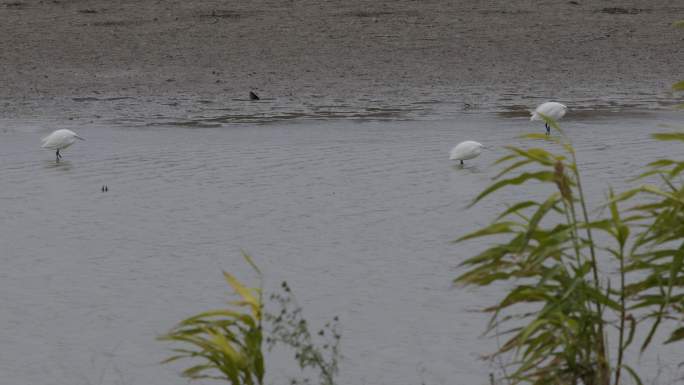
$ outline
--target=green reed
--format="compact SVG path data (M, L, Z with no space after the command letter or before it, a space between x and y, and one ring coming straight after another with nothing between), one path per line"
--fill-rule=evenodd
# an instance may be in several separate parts
M228 302L229 308L203 312L181 321L168 333L158 339L183 345L172 350L176 353L162 362L167 363L182 359L192 361L191 366L183 371L181 375L192 380L207 379L220 380L235 385L263 385L265 367L262 343L264 339L270 349L281 344L294 352L295 359L302 371L301 377L288 379L290 384L309 384L314 383L303 373L306 368L318 373L320 385L335 385L339 361L341 357L339 346L341 336L338 329L338 316L314 334L310 330L309 322L304 318L302 309L288 284L284 281L281 286L282 292L275 292L268 297L279 307L274 313L266 311L263 299L262 274L249 255L243 252L244 259L257 272L260 282L260 288L251 288L244 285L231 274L224 272L224 277L239 299Z
M172 349L176 353L164 361L166 363L182 359L192 359L194 364L182 372L183 376L193 380L202 379L213 379L226 381L234 385L263 385L264 370L264 360L262 352L263 333L262 328L262 288L248 288L230 274L224 272L224 278L240 299L228 302L230 308L207 311L183 320L168 333L158 338L161 340L181 343L184 347ZM261 279L261 273L248 255L243 253L245 260L254 268Z
M492 314L486 333L507 336L505 343L489 357L509 357L503 380L509 383L554 384L619 385L626 371L640 385L641 380L636 370L625 362L625 352L634 341L637 328L645 327L647 331L640 348L641 353L649 346L656 331L667 321L675 328L665 344L684 338L684 328L675 326L684 317L684 189L679 177L684 169L684 162L665 159L652 163L642 177L660 175L663 186L642 185L617 195L611 190L602 215L592 219L582 185L575 150L555 121L544 118L560 135L549 140L543 135L526 135L530 139L551 141L559 153L536 147L527 149L507 147L509 153L495 163L505 168L495 177L495 182L474 199L473 204L506 187L552 185L551 193L543 200L528 200L510 203L490 225L459 238L456 242L485 237L490 239L489 248L461 263L466 271L454 280L458 285L487 286L500 281L510 286L509 292L496 303L484 310ZM654 139L684 142L684 133L653 134ZM617 341L609 340L607 328L617 328ZM594 232L608 235L596 238Z

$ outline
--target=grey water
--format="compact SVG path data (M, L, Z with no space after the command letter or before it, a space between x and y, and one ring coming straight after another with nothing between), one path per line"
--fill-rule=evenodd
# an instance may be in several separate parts
M488 317L476 311L500 298L502 291L454 288L450 282L459 274L459 263L483 247L484 243L452 244L451 240L489 222L509 201L546 193L531 186L500 193L469 209L467 205L500 169L491 164L505 153L504 145L553 147L549 142L521 140L520 134L544 130L516 113L457 113L430 119L373 114L332 119L274 119L248 118L237 124L214 118L214 124L188 124L169 119L99 122L12 119L0 122L0 373L1 384L163 385L187 383L178 376L181 365L158 365L172 347L154 339L187 315L225 305L229 291L219 272L231 271L244 281L256 284L256 278L239 254L244 248L264 271L266 290L276 290L281 281L288 280L311 322L320 325L334 316L340 316L343 355L340 384L486 384L489 372L498 370L478 358L496 348L496 341L480 337ZM664 156L676 157L682 151L674 144L654 141L649 134L682 126L681 114L660 110L619 108L614 111L584 111L561 122L576 147L589 198L597 208L610 187L623 190L646 163ZM71 128L87 139L63 151L63 161L56 165L53 152L40 149L40 138L56 128ZM490 148L461 168L448 160L449 149L462 140L478 140ZM267 384L281 384L298 371L289 356L275 354L267 363ZM644 358L639 362L654 375L658 362Z

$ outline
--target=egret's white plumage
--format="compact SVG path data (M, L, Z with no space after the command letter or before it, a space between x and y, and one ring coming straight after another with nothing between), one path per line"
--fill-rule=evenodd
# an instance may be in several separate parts
M556 121L560 120L567 112L567 106L560 103L554 102L545 102L537 107L534 111L531 112L531 121L544 121L540 114L542 114ZM550 134L550 127L545 123L546 130L547 135Z
M473 141L464 141L455 146L450 152L449 160L459 160L463 165L463 161L466 160L472 159L480 155L484 146L480 143Z
M57 162L61 158L60 151L67 148L73 144L77 139L85 140L72 131L67 129L59 129L47 136L42 139L42 148L48 148L46 149L56 150Z

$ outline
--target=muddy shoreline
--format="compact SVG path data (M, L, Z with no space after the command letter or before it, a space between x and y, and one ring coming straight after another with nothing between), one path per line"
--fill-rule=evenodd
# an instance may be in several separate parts
M0 5L0 53L0 100L3 117L88 118L126 116L131 111L116 108L121 98L132 98L138 106L152 102L135 114L148 116L178 111L172 103L186 104L185 113L209 103L239 110L251 89L290 113L303 105L330 106L358 110L375 103L384 109L414 103L449 103L463 110L504 106L527 106L545 98L593 105L593 101L647 107L667 106L677 100L668 86L683 77L680 63L684 62L684 32L671 27L673 21L684 17L684 3L673 1L483 1L403 0L388 2L365 1L261 0L246 2L209 0L159 1L49 0L1 0Z

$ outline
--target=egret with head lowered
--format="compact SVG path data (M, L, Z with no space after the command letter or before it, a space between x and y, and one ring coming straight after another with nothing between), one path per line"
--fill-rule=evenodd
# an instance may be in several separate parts
M62 157L59 151L65 149L72 145L77 139L81 140L85 140L72 131L67 129L60 129L53 132L47 136L42 139L42 148L48 148L46 149L56 150L56 161L58 162Z
M566 114L567 110L566 106L560 103L554 102L545 102L537 107L531 114L530 121L544 121L543 117L540 115L543 115L556 121L560 119ZM550 135L550 126L545 122L546 135Z
M450 152L449 160L459 160L461 165L464 165L464 160L472 159L480 155L484 146L480 143L473 141L464 141L455 146Z

